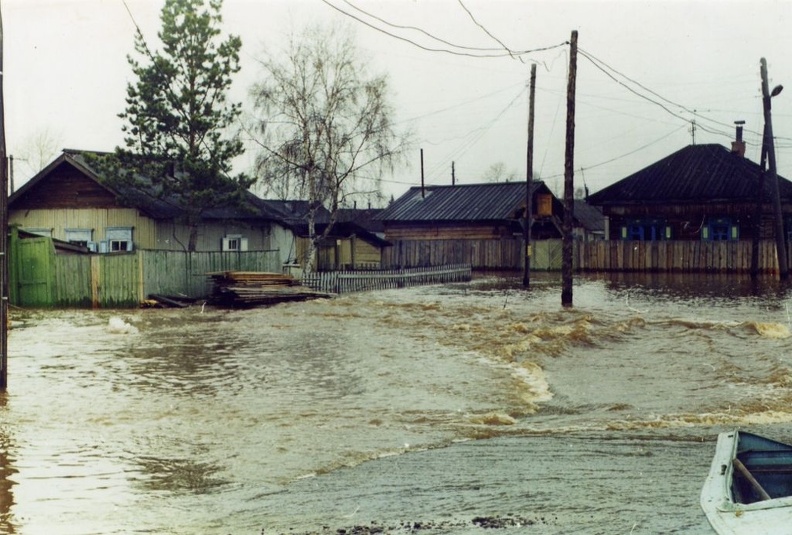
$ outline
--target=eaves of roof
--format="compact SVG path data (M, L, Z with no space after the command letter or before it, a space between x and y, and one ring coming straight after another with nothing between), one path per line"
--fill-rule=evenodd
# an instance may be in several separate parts
M691 204L721 202L743 202L755 199L759 175L762 170L758 164L717 144L688 146L588 197L589 204L602 206L611 205L650 204ZM779 187L782 198L792 199L792 182L779 176ZM770 200L771 190L769 181L765 180L763 184L763 195L766 200Z
M526 191L525 182L500 183L442 186L413 187L374 218L386 222L422 222L493 221L514 220L515 216L525 205ZM539 180L533 183L533 191L546 186Z
M175 198L163 198L144 188L136 188L124 186L112 186L90 162L89 155L107 155L111 153L67 149L52 162L12 195L9 199L9 204L35 187L61 164L66 163L74 167L117 198L120 203L139 210L148 217L156 220L173 219L181 216L185 213ZM202 214L205 220L263 220L281 222L287 217L277 206L246 191L244 205L240 207L233 206L213 208Z

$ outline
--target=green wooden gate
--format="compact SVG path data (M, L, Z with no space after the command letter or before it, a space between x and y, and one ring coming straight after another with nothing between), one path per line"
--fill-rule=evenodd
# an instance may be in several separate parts
M55 252L50 239L45 237L21 240L12 238L12 274L17 282L14 289L17 295L11 295L11 303L16 305L33 307L46 306L51 306L54 300L54 262Z

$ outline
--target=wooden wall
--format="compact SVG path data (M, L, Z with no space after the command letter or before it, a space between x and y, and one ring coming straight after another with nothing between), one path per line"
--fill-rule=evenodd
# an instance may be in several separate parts
M9 213L9 225L17 225L23 229L41 228L51 229L53 239L66 240L65 229L93 229L92 241L99 242L106 239L105 230L109 227L133 227L133 240L137 249L185 251L188 243L190 230L187 226L168 221L155 221L139 213L137 209L123 208L77 209L68 208L14 210ZM291 233L276 223L264 223L260 226L254 227L238 223L217 221L203 224L199 229L196 251L220 251L223 237L229 234L239 234L248 238L248 251L262 251L278 249L287 249L292 240Z

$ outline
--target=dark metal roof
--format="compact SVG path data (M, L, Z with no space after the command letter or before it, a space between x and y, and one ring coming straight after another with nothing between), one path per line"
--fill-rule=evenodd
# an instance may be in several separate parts
M453 221L489 221L512 220L520 216L525 205L526 187L525 182L510 182L467 185L412 187L375 218L385 222ZM551 192L542 181L534 181L532 194L542 189Z
M589 204L598 205L645 203L701 203L717 201L737 202L754 200L760 165L717 144L688 146L588 197ZM780 177L779 183L782 198L792 199L792 182ZM764 180L764 198L769 201L771 192L769 182Z
M376 246L383 247L391 244L379 236L367 225L362 224L360 220L364 220L378 210L339 209L336 213L336 220L327 238L344 238L355 235ZM308 220L309 202L304 200L271 200L267 202L286 214L285 220L295 233L303 237L309 236ZM319 206L315 216L315 233L323 233L330 221L330 212L323 206Z
M591 205L584 200L578 200L580 199L574 201L574 217L583 228L590 232L597 232L604 231L605 227L605 221L602 211L597 207Z

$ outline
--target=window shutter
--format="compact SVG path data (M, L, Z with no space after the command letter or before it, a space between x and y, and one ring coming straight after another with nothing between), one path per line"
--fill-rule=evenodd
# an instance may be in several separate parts
M240 238L240 246L239 250L242 251L248 251L248 238L242 237L244 238Z

